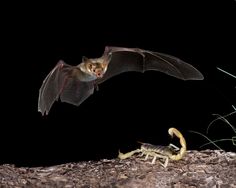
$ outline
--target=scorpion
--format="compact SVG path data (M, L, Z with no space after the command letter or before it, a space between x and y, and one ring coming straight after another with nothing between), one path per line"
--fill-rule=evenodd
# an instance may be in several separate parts
M145 159L144 160L146 161L150 155L151 156L153 157L151 164L155 164L157 158L163 159L166 162L162 163L160 160L160 164L165 168L167 167L169 160L178 160L182 159L185 154L187 149L186 144L185 138L183 136L180 131L179 131L175 128L169 128L168 132L171 137L175 136L174 135L178 137L180 141L181 148L179 148L176 146L172 144L167 145L169 146L153 145L148 143L144 143L140 142L138 143L141 143L141 148L132 151L124 154L119 151L119 153L118 158L122 160L128 158L137 153L141 153L141 156L146 155Z

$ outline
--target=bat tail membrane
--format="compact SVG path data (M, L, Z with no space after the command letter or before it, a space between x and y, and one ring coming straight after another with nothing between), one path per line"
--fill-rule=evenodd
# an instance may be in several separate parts
M87 82L83 82L79 81L77 77L75 76L71 77L69 77L69 79L65 82L67 82L65 88L64 86L62 93L61 91L60 98L63 103L64 102L78 106L91 95L94 93L94 83L93 81Z
M145 70L154 70L159 71L171 76L175 77L179 79L186 80L203 80L204 78L201 72L199 71L191 65L185 62L180 59L173 56L168 55L160 53L154 52L146 52L145 55Z

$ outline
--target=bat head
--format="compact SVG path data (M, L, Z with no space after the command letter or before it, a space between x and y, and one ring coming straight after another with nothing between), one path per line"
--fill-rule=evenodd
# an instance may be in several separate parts
M87 73L89 73L91 75L96 77L97 78L102 78L105 73L107 69L108 64L107 61L106 61L102 58L92 59L86 58L88 57L83 57L83 59L82 60L86 67Z

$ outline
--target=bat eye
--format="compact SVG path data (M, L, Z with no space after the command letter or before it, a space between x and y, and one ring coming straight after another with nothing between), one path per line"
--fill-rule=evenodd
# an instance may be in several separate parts
M90 70L91 68L92 70L92 64L90 62L88 66Z

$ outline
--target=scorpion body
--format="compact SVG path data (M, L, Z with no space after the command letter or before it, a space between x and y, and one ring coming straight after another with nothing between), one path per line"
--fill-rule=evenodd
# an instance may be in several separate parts
M177 136L180 140L181 149L180 147L180 149L176 146L172 144L170 144L167 146L154 145L147 143L141 143L141 148L124 154L119 151L119 153L118 158L123 159L129 158L130 157L136 153L141 153L141 156L146 155L145 159L143 160L147 160L149 156L152 156L153 157L152 164L154 164L157 158L163 159L166 161L163 163L160 162L162 166L167 167L169 160L169 159L174 160L178 160L182 159L185 154L187 149L186 144L186 142L182 134L175 128L171 128L168 130L169 136L170 134L173 138L173 135Z

